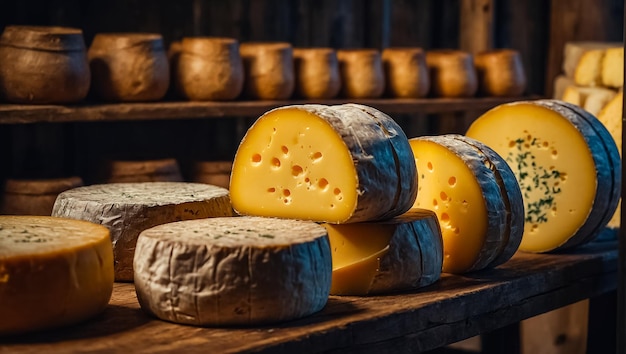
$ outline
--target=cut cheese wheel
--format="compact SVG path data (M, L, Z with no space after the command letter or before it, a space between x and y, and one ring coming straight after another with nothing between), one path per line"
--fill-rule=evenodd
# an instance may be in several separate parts
M389 96L401 98L420 98L424 97L428 94L430 87L430 80L424 52L421 48L385 48L382 53L382 57L386 82L385 87Z
M380 220L400 215L410 209L415 198L417 185L416 172L413 155L404 132L389 116L370 107L352 104L336 106L310 105L287 106L272 110L259 118L248 131L242 140L235 157L230 186L231 199L234 208L239 214L302 219L339 223Z
M293 62L293 54L291 44L284 42L274 42L264 43L248 42L240 44L240 53L244 66L244 91L247 96L254 99L275 100L287 99L292 95L295 85L295 76Z
M132 281L133 277L132 264L136 241L140 232L154 226L175 221L233 215L229 200L228 190L217 186L195 183L173 182L150 182L146 183L120 183L85 186L66 191L58 195L51 215L85 220L104 225L110 228L115 257L115 280L120 281Z
M523 226L523 208L521 194L515 181L515 177L500 156L492 152L487 155L483 152L490 150L486 145L455 135L444 135L440 136L425 136L410 139L419 172L419 187L415 207L430 209L436 213L442 228L444 258L442 271L450 273L463 273L495 266L509 259L516 250L521 238Z
M612 42L602 42L584 41L582 42L569 42L565 44L564 49L563 71L567 77L575 78L576 74L576 71L585 67L592 69L597 68L602 64L590 59L598 58L598 55L602 56L607 49L610 48L622 47L622 43ZM591 54L587 56L586 63L581 63L582 58L587 52L591 52ZM597 72L590 76L593 81L597 80L599 72Z
M176 222L158 226L142 232L137 242L137 250L134 261L136 290L141 308L161 319L184 324L222 326L273 323L299 318L321 310L327 302L331 282L332 262L327 232L323 227L313 222L293 220L252 217L216 218Z
M440 278L443 258L443 247L440 227L435 213L424 209L414 209L400 216L386 221L343 224L323 224L328 231L333 260L333 273L330 295L360 295L379 294L420 288L431 284Z
M624 67L624 50L623 45L619 47L611 48L607 49L603 58L602 65L602 72L601 76L603 85L608 87L617 88L623 87Z
M377 98L383 95L385 87L385 78L380 51L373 49L342 49L337 51L341 80L341 96L349 98Z
M610 89L599 87L582 87L571 85L566 87L561 98L564 101L581 107L593 115L597 115L602 109L617 94L616 91Z
M504 157L515 174L522 190L525 206L526 224L520 250L534 252L543 252L579 245L595 237L608 210L616 208L605 196L612 194L614 174L609 171L620 163L614 156L608 156L605 143L587 121L570 109L550 100L539 100L510 103L498 106L477 119L469 128L467 135L484 143Z
M463 51L442 49L440 50L431 50L426 52L426 60L431 81L431 91L434 97L439 97L458 98L474 96L478 88L478 81L473 58L471 54Z
M498 49L479 53L475 57L475 64L477 72L480 92L484 95L489 96L518 96L523 94L526 88L526 77L520 54L518 51L510 49Z
M113 253L107 228L89 222L42 216L0 216L0 336L11 335L73 324L90 318L103 311L109 302L113 286Z

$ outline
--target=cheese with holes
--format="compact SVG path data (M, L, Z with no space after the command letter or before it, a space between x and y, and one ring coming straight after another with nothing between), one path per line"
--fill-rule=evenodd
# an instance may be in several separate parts
M420 288L432 284L440 278L442 268L443 248L441 232L436 215L431 211L423 209L414 209L402 215L386 221L343 224L324 224L328 232L333 262L331 295L360 295L379 294Z
M85 220L104 225L110 229L115 258L115 281L133 281L132 263L137 237L141 231L154 226L174 221L234 215L229 200L228 189L205 184L178 182L148 182L146 183L119 183L85 186L66 191L58 196L51 215Z
M415 198L417 186L416 171L412 152L406 136L400 127L388 116L374 108L353 104L335 106L311 105L286 106L272 110L260 117L250 128L242 140L235 156L230 185L231 200L234 208L239 214L301 219L337 223L381 220L400 215L412 207Z
M610 89L599 87L591 87L569 86L565 89L561 98L563 101L574 104L583 108L587 111L596 116L608 102L617 94L616 91Z
M113 255L108 228L88 222L43 216L0 216L0 336L12 335L74 324L92 317L103 311L109 302L113 286Z
M624 50L623 45L619 47L611 48L607 49L603 58L602 65L602 71L601 76L603 85L608 87L617 88L623 87L624 65Z
M506 159L516 176L522 191L525 207L525 228L520 250L534 252L543 252L576 246L592 240L606 225L606 213L613 213L617 203L608 196L615 192L615 167L620 165L620 161L607 150L608 141L596 132L604 127L593 126L573 110L554 100L538 100L511 103L498 106L478 118L469 128L466 135L485 143Z
M508 260L515 252L520 244L523 231L523 204L521 194L513 173L502 158L485 145L471 139L457 135L444 135L440 136L424 136L410 139L419 173L419 187L415 207L433 210L437 215L442 230L444 255L442 271L450 273L463 273L496 266Z
M281 322L306 316L323 309L327 301L331 282L332 262L327 232L323 227L313 222L307 221L253 217L217 218L183 221L157 226L144 231L139 236L134 262L136 291L141 308L161 319L182 324L219 326L251 325Z

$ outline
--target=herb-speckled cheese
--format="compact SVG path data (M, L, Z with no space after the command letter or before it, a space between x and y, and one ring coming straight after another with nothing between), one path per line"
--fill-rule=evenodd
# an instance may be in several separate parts
M118 183L94 185L77 188L62 193L58 196L51 215L85 220L104 225L110 228L115 257L115 281L132 281L133 277L132 263L137 237L141 231L154 226L175 221L233 215L227 189L215 186L197 183L173 182L148 182L144 183Z
M107 228L89 222L44 216L0 216L0 336L11 335L73 324L96 315L104 310L109 301L113 286L113 252Z
M143 231L139 236L134 262L136 291L141 308L161 319L183 324L221 326L273 323L299 318L321 310L327 302L331 281L331 256L327 232L323 227L313 222L307 221L253 217L215 218L177 222L159 226Z

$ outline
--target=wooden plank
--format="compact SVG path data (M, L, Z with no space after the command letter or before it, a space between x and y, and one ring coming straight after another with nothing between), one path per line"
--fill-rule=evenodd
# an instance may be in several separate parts
M460 37L460 49L467 51L474 54L493 48L493 21L495 0L467 0L461 1L460 26L459 39Z
M292 353L328 352L333 353L394 353L427 351L481 333L492 331L531 316L615 289L617 261L616 241L590 244L568 253L548 254L518 253L508 262L497 268L460 276L444 275L440 281L420 291L369 297L330 297L327 306L320 312L306 318L282 324L247 328L206 328L178 325L150 318L139 309L132 284L116 284L110 305L102 315L85 323L69 328L11 338L0 345L0 352L23 353L52 353L78 351L163 352L202 352L239 353L243 352Z

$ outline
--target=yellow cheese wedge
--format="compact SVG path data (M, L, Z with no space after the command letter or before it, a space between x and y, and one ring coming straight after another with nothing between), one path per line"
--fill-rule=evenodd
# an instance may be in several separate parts
M581 107L593 115L597 115L608 102L617 94L616 91L610 89L599 87L580 87L571 85L566 88L561 99L566 102L574 104Z
M442 267L443 247L440 227L434 212L423 209L414 209L393 219L377 222L368 222L344 224L323 224L328 231L333 260L331 295L368 295L415 289L431 284L439 279Z
M487 146L456 135L444 135L440 136L424 136L410 139L419 173L419 188L415 206L432 210L437 214L442 229L444 258L442 271L452 273L463 273L498 265L508 260L517 249L521 238L523 221L523 208L521 195L513 174L501 157L494 153L487 155L482 151L490 150Z
M103 311L109 302L113 286L113 254L108 229L103 226L84 221L56 218L48 216L0 216L0 336L11 335L72 324L88 319Z
M336 106L306 105L281 107L264 114L251 127L242 140L235 156L229 189L233 207L239 214L302 219L338 223L381 220L399 215L410 209L415 198L417 186L416 171L412 152L405 134L399 126L387 115L370 107L352 104Z
M586 58L586 60L597 59L598 55L603 56L605 51L609 48L615 48L622 47L622 43L613 42L581 41L576 42L569 42L565 44L564 48L563 71L568 78L575 78L577 69L578 71L580 67L587 67L595 70L600 68L602 62L598 63L596 60L592 60L586 63L581 63L582 57L589 52L594 52ZM599 71L597 71L592 75L590 75L594 81L599 80Z
M603 58L602 65L602 72L601 76L603 85L608 87L617 88L623 87L624 65L624 50L623 45L619 47L611 48L607 49Z
M576 66L574 73L574 80L577 85L584 86L600 86L601 84L602 62L605 51L600 49L595 49L586 51L582 54Z
M515 174L522 190L525 206L525 229L520 249L532 252L544 252L556 249L576 246L593 239L601 229L604 215L615 210L615 204L605 197L613 192L615 174L610 171L621 163L615 160L615 156L607 153L606 143L590 124L571 109L551 100L540 100L510 103L496 107L477 119L470 127L466 135L481 141L492 148L506 160Z

